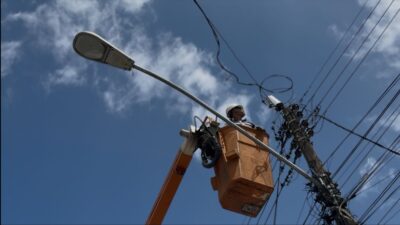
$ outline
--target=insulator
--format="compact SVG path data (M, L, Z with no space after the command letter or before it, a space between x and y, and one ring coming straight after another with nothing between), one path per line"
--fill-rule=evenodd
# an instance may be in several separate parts
M307 129L307 131L306 132L308 137L312 137L314 135L314 131L311 129Z
M303 120L302 119L301 124L303 127L308 127L309 125L309 124L308 120Z
M300 111L299 110L296 114L298 118L302 118L303 117L303 113Z
M295 104L293 104L291 105L290 106L293 111L298 111L299 109L299 105Z

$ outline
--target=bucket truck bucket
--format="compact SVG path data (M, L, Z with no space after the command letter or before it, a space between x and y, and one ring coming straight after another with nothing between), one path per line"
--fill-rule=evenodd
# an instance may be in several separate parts
M261 149L257 144L230 126L225 126L218 131L218 139L221 145L222 153L214 168L215 173L215 177L211 178L211 183L214 190L218 191L219 200L223 208L235 212L252 217L256 217L269 198L274 188L271 168L269 154L265 149ZM249 127L241 126L241 127L264 143L268 145L268 136L265 130L258 128L254 129Z

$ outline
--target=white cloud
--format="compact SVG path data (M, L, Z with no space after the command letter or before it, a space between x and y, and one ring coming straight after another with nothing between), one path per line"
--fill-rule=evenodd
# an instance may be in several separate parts
M263 105L262 104L259 110L258 109L257 117L260 122L260 124L262 127L264 123L265 125L271 116L273 111L269 108Z
M73 85L75 86L84 84L85 80L85 78L84 77L80 75L83 69L84 68L79 68L74 66L68 65L60 69L57 69L54 73L50 74L49 78L46 85L52 86L53 85L61 85L59 84L66 85Z
M400 117L397 117L395 121L394 122L392 127L394 131L399 132L400 132Z
M385 128L390 126L390 129L396 132L399 132L400 130L400 116L395 112L389 116L385 116L381 119L378 121L378 125L381 126L385 127ZM374 116L368 117L366 121L369 122L375 121L377 117L376 115Z
M134 13L139 12L143 7L143 6L149 2L149 0L122 0L122 8L129 12Z
M384 168L381 166L375 173L363 186L360 191L360 195L358 195L362 198L368 197L370 193L379 193L382 189L386 185L388 181L392 180L395 176L398 170L394 168ZM360 176L363 176L375 169L378 165L376 165L376 159L372 157L368 157L366 162L360 170L359 172ZM382 181L387 181L386 183Z
M329 26L328 29L337 39L339 39L344 35L344 31L343 31L335 24L333 24Z
M374 184L374 183L376 180L376 176L373 176L371 179L364 184L360 191L361 192L360 197L364 197L368 196L368 193L373 192L377 192L377 187L373 188L370 187ZM367 160L367 161L360 170L359 173L362 177L363 176L371 171L376 163L376 161L374 158L370 157Z
M94 85L98 88L107 108L111 112L120 113L130 108L135 104L148 104L154 100L162 100L169 111L173 113L198 115L200 116L209 115L205 110L193 103L186 97L178 94L170 88L156 80L138 72L131 74L118 69L97 71L93 76L95 81L91 83L86 77L89 72L88 67L81 64L89 65L89 61L79 58L72 49L72 41L75 34L80 31L87 30L96 32L124 51L133 56L138 65L148 69L178 84L186 89L223 113L225 108L229 103L238 102L242 104L247 108L253 98L246 93L236 93L228 83L221 81L211 72L214 66L213 54L203 51L193 44L185 41L170 33L161 33L149 36L138 14L151 7L145 7L151 0L89 1L82 1L59 0L48 4L41 5L31 12L19 12L5 16L7 22L21 21L25 23L37 42L44 48L49 49L61 67L50 73L48 79L45 83L48 87L55 85ZM107 77L109 79L99 79L95 77Z
M370 157L367 160L366 164L364 164L362 168L360 170L360 175L363 175L368 172L372 170L374 165L376 164L376 160L374 158Z
M20 52L20 48L22 44L20 41L10 41L8 42L1 42L1 78L5 77L6 76L10 73L12 65L16 62L19 56Z
M379 78L387 78L388 76L383 74L390 74L400 69L400 17L397 15L391 24L380 39L372 51L374 53L380 58L379 62L387 65L387 71L384 71L374 77ZM354 55L364 39L373 28L382 16L392 0L382 0L368 21L366 22L364 27L353 43L349 50L345 55L349 57ZM396 13L400 6L400 1L394 1L384 17L383 18L360 50L355 56L355 59L360 59L367 53L368 49L372 47L373 43L377 40L378 36L382 33L385 27ZM330 31L336 36L342 34L345 28L340 28L335 24L329 27ZM370 1L366 3L367 12L373 9L377 3L377 1ZM366 2L363 0L359 0L358 2L361 6ZM355 27L352 34L360 27Z

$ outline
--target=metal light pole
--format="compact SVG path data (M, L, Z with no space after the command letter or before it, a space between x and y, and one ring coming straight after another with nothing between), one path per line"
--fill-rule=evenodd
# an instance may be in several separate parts
M127 70L136 69L162 82L183 94L215 115L227 124L231 126L250 139L263 149L267 150L279 160L295 170L304 177L318 186L318 182L306 172L302 169L285 158L272 148L265 144L225 117L209 106L204 102L190 93L186 90L172 82L150 71L140 67L133 62L135 61L122 51L115 47L107 41L98 35L92 32L80 32L74 37L73 46L74 50L80 55L85 58L110 65L122 69Z

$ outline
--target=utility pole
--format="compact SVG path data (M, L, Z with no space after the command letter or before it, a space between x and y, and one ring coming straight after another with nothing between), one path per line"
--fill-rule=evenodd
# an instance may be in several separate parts
M281 113L284 119L284 126L287 133L293 137L293 141L292 145L296 146L300 150L309 166L312 176L318 183L310 183L312 191L316 193L316 197L315 201L320 204L325 212L321 217L325 220L326 224L334 224L331 222L335 221L337 225L357 225L359 224L353 217L349 210L348 210L346 201L341 197L341 193L337 184L331 179L330 174L324 167L323 164L317 155L309 138L313 135L312 129L308 128L308 121L301 118L303 117L298 105L292 104L286 107L285 105L273 96L271 94L267 99L271 107L275 108L275 110Z

